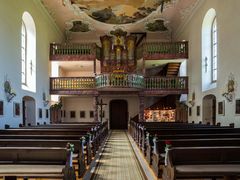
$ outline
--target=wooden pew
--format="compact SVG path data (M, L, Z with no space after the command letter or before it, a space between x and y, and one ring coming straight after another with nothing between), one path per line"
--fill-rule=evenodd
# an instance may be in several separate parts
M162 140L181 139L199 139L218 138L240 138L240 132L230 133L223 133L219 132L215 134L214 133L208 134L207 132L203 131L196 131L196 135L195 133L189 134L185 134L184 132L178 133L180 134L166 135L159 135L155 134L155 136L153 136L149 134L147 134L147 136L144 149L143 150L143 151L146 156L147 160L150 164L151 166L152 159L152 155L154 147L154 142L156 142Z
M53 125L44 125L41 127L33 127L13 128L5 130L1 130L0 133L0 138L9 139L13 138L16 139L30 139L35 138L33 139L38 139L38 141L46 139L52 139L51 141L55 144L59 144L60 142L58 141L74 141L78 142L78 146L75 146L79 149L81 149L77 147L81 145L80 141L82 141L85 146L86 144L86 149L87 155L86 164L90 164L92 157L95 153L94 150L96 150L99 148L97 147L101 142L102 138L106 137L107 133L107 123L103 123L97 126L93 125L95 126L82 125L78 124L77 125L73 124L69 125L70 124L64 125L66 124L57 125L51 126ZM79 167L78 172L80 177L85 169L85 164L81 157L85 157L81 150L80 152L79 150L79 158L78 163L79 161ZM94 137L90 132L89 134L89 130L93 131L97 131L96 132ZM44 143L49 144L46 142L41 142ZM34 142L30 142L33 143L34 145ZM30 143L29 141L28 144Z
M37 129L39 130L35 132L34 129L29 130L31 131L25 131L28 133L23 133L23 135L20 133L18 132L24 132L22 131L16 131L19 133L15 134L14 135L13 131L10 131L9 135L8 133L0 134L0 139L42 139L51 140L49 139L56 140L75 140L79 141L84 139L84 146L86 150L86 162L87 166L92 160L92 147L94 143L94 141L92 144L92 138L91 134L87 134L87 133L83 131L75 132L73 134L69 133L72 131L70 129L63 131L62 130L60 134L59 131L38 131L42 129ZM66 134L64 132L70 132ZM58 132L56 133L53 132Z
M180 128L169 128L155 129L151 129L147 131L146 138L144 134L143 140L143 146L142 150L144 153L145 156L147 148L151 148L152 145L153 147L153 137L159 136L158 137L164 136L169 134L172 135L176 135L185 134L183 135L190 134L232 134L236 134L240 133L240 128L201 128L189 128L191 127L184 128L178 127ZM147 141L149 141L149 144L147 144ZM150 145L150 147L147 147L147 145Z
M138 122L132 121L130 122L131 128L129 129L131 129L133 136L134 139L139 139L139 135L141 140L141 136L145 133L143 132L149 130L147 129L166 128L183 127L205 127L203 128L212 127L210 128L216 127L220 127L218 126L209 125L203 124L193 124L189 123L175 122Z
M70 132L77 131L88 131L91 135L92 139L91 140L94 146L93 147L94 150L92 151L94 152L97 150L101 143L107 135L108 133L108 129L107 122L102 122L104 123L89 123L65 124L59 124L41 125L37 126L25 127L20 128L21 130L22 131L26 130L27 131L32 131L29 129L45 129L39 131L52 131L50 130L44 130L47 129L54 129L55 132L53 132L54 134L58 130L68 129L67 130L69 133L70 131L69 129L74 129ZM18 131L19 128L12 128L8 129L11 130ZM21 131L20 133L23 134ZM23 132L26 133L28 132Z
M74 151L73 153L77 156L73 156L77 161L78 169L78 173L79 177L82 177L86 169L86 164L85 159L84 148L85 144L84 139L76 140L65 140L43 139L0 139L0 147L62 147L62 148L66 147L66 143L70 143L74 145Z
M167 154L167 165L163 167L163 173L162 180L175 180L179 178L191 179L224 177L225 179L232 180L236 180L240 173L240 146L227 147L221 146L223 147L188 147L170 148Z
M65 148L60 148L38 147L0 147L0 176L1 176L7 179L11 178L12 179L17 179L17 177L28 178L61 178L65 180L76 180L76 177L74 175L74 170L71 166L70 161L71 163L71 155L70 151ZM70 173L74 176L69 176Z
M208 128L210 129L215 128L219 129L220 128L229 128L229 126L226 126L222 127L209 125L201 124L194 124L184 123L180 123L170 122L172 123L166 122L144 122L140 123L139 122L137 133L137 138L136 138L140 148L144 148L144 144L147 133L148 132L154 132L159 131L162 129L187 129L204 128L204 129Z
M79 131L84 132L82 131L87 131L87 133L90 133L91 138L90 140L92 147L93 156L95 156L95 154L101 144L107 135L108 133L108 126L107 122L102 122L104 123L94 123L86 124L88 123L80 124L81 123L75 124L58 124L44 125L28 127L24 127L20 128L21 129L19 133L18 130L19 132L19 128L13 128L7 129L11 132L5 132L9 134L11 133L15 133L11 131L16 131L14 132L18 133L23 134L28 134L29 132L32 134L39 134L36 132L41 131L41 133L54 134L56 133L59 134L59 131L67 131L67 132L63 134L76 134L75 131ZM31 131L32 130L35 132L31 133ZM54 132L51 132L51 128L52 130ZM24 131L23 133L21 132ZM0 133L1 135L1 131Z
M62 136L73 135L78 136L79 138L83 137L87 138L88 142L86 142L90 145L86 146L89 148L96 147L93 149L97 149L99 146L99 136L95 135L97 134L93 132L92 133L91 128L84 129L86 128L79 129L63 128L58 129L40 128L14 128L16 129L12 129L0 130L0 135L5 135L3 134L10 135L51 135L64 135ZM89 155L89 159L91 159L92 155L92 153L90 148L88 151L89 152L91 152ZM87 135L89 136L86 136Z
M168 139L167 142L171 144L171 148L180 147L203 147L208 146L206 147L217 146L240 146L240 137L238 138L213 138L211 139L207 137L208 138L202 139ZM161 177L162 173L162 168L164 165L164 159L166 144L166 140L159 140L154 143L154 145L152 157L152 166L153 170L156 175L156 176ZM149 154L149 153L150 152L146 153Z

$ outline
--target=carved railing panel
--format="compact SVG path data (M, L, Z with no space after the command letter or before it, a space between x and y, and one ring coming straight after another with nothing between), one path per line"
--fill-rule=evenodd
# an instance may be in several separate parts
M129 88L147 91L148 92L158 92L156 91L167 93L173 92L186 93L188 92L188 77L145 77L145 78L141 75L136 74L118 73L113 73L111 74L101 74L94 77L60 77L50 78L50 92L58 92L62 91L66 92L69 91L69 93L75 91L90 91L105 88L111 91L111 88Z
M110 87L115 88L113 87L120 88L143 88L144 86L144 77L141 75L134 74L120 73L114 73L110 74L101 74L97 76L96 77L96 87L99 88Z
M143 53L143 58L147 60L162 59L173 59L184 58L188 58L188 42L149 42L144 44Z
M170 90L172 89L177 90L188 89L188 78L186 77L145 77L145 88L148 90L153 90L166 89Z
M142 58L147 60L172 59L184 58L188 58L188 42L146 42L135 48L134 52L135 56L131 54L126 54L129 50L124 49L121 58L123 59L118 60L121 64L125 66L125 64L131 66L135 65L135 61ZM108 63L113 60L117 63L117 59L112 57L112 53L116 51L104 51L94 43L79 43L63 44L51 43L50 46L50 60L55 60L59 61L63 60L68 61L89 60L93 60L98 59L103 61L103 65L106 70L106 66L111 66L113 65ZM134 59L130 60L132 56ZM104 52L106 53L104 57ZM111 47L111 43L109 46Z
M68 90L70 91L74 90L89 89L94 89L95 87L95 78L93 77L55 77L57 78L52 77L51 79L50 77L50 89L53 90L62 90L66 91Z
M50 60L54 60L61 61L61 60L68 61L88 60L95 60L97 56L99 53L97 55L97 48L100 48L94 43L90 43L82 44L84 43L79 44L75 43L76 44L59 44L54 43L50 44Z

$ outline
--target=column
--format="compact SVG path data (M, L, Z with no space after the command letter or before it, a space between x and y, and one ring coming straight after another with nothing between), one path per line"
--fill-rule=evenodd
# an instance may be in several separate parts
M97 106L98 100L98 95L95 95L93 98L93 102L94 116L94 121L96 122L100 121L98 119L98 104Z
M146 59L142 58L143 63L142 64L142 73L144 76L146 71L145 66L145 60Z
M140 93L139 98L139 122L145 121L144 120L144 99L145 99L144 95L141 95Z

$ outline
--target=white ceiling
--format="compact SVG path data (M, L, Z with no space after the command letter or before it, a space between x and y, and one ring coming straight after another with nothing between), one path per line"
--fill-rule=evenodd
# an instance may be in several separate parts
M145 27L146 23L151 22L156 19L160 19L164 20L164 24L168 29L169 35L171 32L176 33L187 20L191 16L192 12L196 9L202 0L172 0L171 3L167 3L164 7L163 12L160 11L160 6L148 16L136 22L132 23L118 25L114 24L109 24L98 21L94 19L89 16L78 7L74 6L74 4L71 4L71 0L41 0L42 3L48 11L49 13L55 21L58 26L64 33L72 27L72 22L77 20L82 22L88 24L92 32L83 32L71 33L73 38L70 40L74 41L75 37L79 35L83 37L88 37L90 41L95 41L93 40L99 39L99 35L108 34L110 31L119 27L128 32L139 32L146 31ZM84 2L86 6L87 2L89 2L89 6L91 6L91 3L100 1L100 0L92 0L94 1L86 0L72 0L79 3ZM120 1L133 2L136 0L112 0L114 2ZM102 3L109 1L110 0L101 0ZM143 0L146 1L152 2L157 0Z

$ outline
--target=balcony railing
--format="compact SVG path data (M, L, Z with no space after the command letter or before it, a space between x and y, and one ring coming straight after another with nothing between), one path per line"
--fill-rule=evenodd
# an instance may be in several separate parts
M90 89L94 89L95 87L95 78L93 77L53 77L51 78L50 79L50 87L51 91L72 91L77 90Z
M136 59L140 59L142 58L147 60L172 59L184 58L188 58L188 42L147 42L140 45L140 46L135 49ZM101 48L99 47L94 43L83 43L61 44L54 43L50 44L50 60L65 61L91 60L99 59L100 60L102 59L101 54Z
M141 75L133 74L117 73L112 74L102 74L95 77L60 77L50 78L50 94L64 93L69 94L80 93L76 91L95 91L103 89L110 91L114 88L126 88L138 90L142 90L146 92L151 94L151 92L156 93L171 94L175 94L188 93L188 77L145 77L145 78Z
M116 88L143 88L144 86L144 77L141 75L134 74L120 73L114 73L110 74L101 74L97 76L96 77L96 88L103 88L107 87Z
M95 43L83 44L84 43L78 44L59 44L53 43L51 44L50 45L50 60L56 60L60 61L62 60L66 61L83 60L94 60L97 58L97 54L99 57L100 52L99 48Z
M145 88L148 90L182 90L188 89L188 78L186 77L145 77Z
M143 58L148 60L163 59L173 59L184 58L188 58L188 42L150 42L144 44L143 53Z

